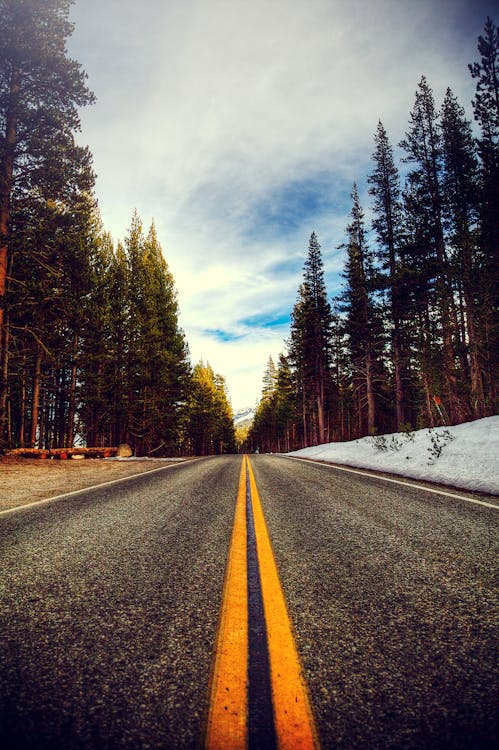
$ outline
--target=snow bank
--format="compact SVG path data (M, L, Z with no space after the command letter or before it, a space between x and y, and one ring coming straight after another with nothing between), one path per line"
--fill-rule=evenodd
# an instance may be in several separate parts
M420 430L409 434L397 433L381 436L364 438L350 442L325 444L303 449L286 455L311 458L329 462L393 473L409 477L492 494L499 495L499 415L455 426Z

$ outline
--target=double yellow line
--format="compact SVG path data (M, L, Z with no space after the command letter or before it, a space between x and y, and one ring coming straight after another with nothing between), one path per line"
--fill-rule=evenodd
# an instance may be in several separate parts
M309 698L293 636L292 629L250 461L244 456L241 470L232 538L227 566L221 614L211 680L209 710L205 743L206 750L246 750L250 744L249 739L250 734L248 704L250 658L248 633L249 619L253 615L248 610L248 534L247 513L252 513L265 621L272 700L272 720L278 750L318 750L319 745Z

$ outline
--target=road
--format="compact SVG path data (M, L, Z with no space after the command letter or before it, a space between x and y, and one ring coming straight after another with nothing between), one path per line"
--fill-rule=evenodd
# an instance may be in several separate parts
M0 516L0 740L2 748L85 750L197 748L202 745L208 709L209 684L241 471L241 456L226 456L179 464L157 473ZM499 547L499 510L302 461L260 454L250 460L273 548L322 748L377 749L491 748L497 746L497 555Z

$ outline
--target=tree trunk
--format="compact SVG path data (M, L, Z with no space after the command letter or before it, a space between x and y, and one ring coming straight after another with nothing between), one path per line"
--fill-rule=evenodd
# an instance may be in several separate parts
M3 336L0 335L1 343L1 349L2 353L1 360L2 364L1 371L0 396L0 425L2 428L0 434L0 442L5 438L5 432L7 413L8 389L9 345L10 331L9 321L6 317L3 329Z
M306 398L304 385L302 382L302 406L303 428L303 447L307 447L308 444L307 439L307 417L306 402Z
M357 402L357 437L364 437L364 418L362 400L362 388L359 384L356 390Z
M432 397L434 395L433 385L430 381L430 369L431 355L428 342L430 326L427 299L424 300L425 307L419 311L419 315L418 328L420 332L419 338L420 360L421 363L420 370L421 383L423 388L424 401L426 413L426 419L422 421L431 428L435 427L432 403ZM420 301L421 308L424 303Z
M64 445L66 434L66 371L64 367L56 369L54 376L54 413L53 440L56 447L65 447Z
M14 67L11 74L5 129L5 137L3 151L3 157L0 163L0 332L4 323L4 303L6 287L8 260L9 223L10 215L10 199L12 188L14 162L17 138L18 105L20 90L20 68Z
M371 350L367 349L365 361L366 373L366 388L367 396L368 418L368 433L371 435L375 434L376 430L376 409L374 388L373 357Z
M39 447L48 448L52 447L51 440L51 427L54 418L51 397L46 383L45 386L41 391L41 396L39 432Z
M319 362L318 367L317 399L318 432L318 444L325 444L325 409L324 405L325 397L325 388L324 384L325 378L324 368L321 362Z
M35 447L36 441L38 422L39 403L40 397L41 374L42 354L41 349L38 348L36 356L33 381L32 398L30 437L29 442L31 447Z
M404 366L401 328L402 312L402 308L401 291L399 286L395 286L396 272L396 262L394 244L392 239L390 247L390 257L391 295L391 312L393 324L392 343L392 353L395 375L395 393L397 428L406 423L405 404L405 389L403 377Z
M7 422L6 426L7 438L7 443L10 447L13 443L12 436L12 432L11 409L11 403L10 398L7 403L7 412L6 416Z
M423 367L422 372L422 383L423 387L424 397L425 406L427 414L427 418L425 422L427 421L429 427L433 428L435 425L433 413L432 402L428 376L426 371Z
M479 332L478 317L472 282L473 272L472 255L470 234L467 223L463 233L464 237L462 245L463 280L464 314L466 334L468 340L470 367L470 380L471 406L473 417L478 418L486 416L486 408L484 382L481 358L480 353L482 348L483 334Z
M68 448L73 447L74 439L74 426L76 407L76 394L77 372L77 361L78 337L76 334L73 341L73 352L69 398L68 415L66 444Z
M394 332L393 339L393 357L395 373L395 393L396 407L397 429L406 423L405 407L405 391L403 377L402 348L400 344L400 335L397 322Z
M487 395L486 410L485 416L491 416L495 414L497 369L496 367L497 357L495 343L497 339L497 323L492 318L492 314L487 312L484 328L484 358L486 362L486 366L484 374L484 387Z
M25 447L25 431L26 409L26 371L25 362L23 362L23 366L21 372L21 378L20 391L21 397L20 401L19 430L18 441L20 447Z

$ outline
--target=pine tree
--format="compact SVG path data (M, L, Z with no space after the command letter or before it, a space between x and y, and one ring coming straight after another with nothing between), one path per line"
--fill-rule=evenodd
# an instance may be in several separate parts
M294 382L291 368L287 357L281 353L279 359L277 368L276 389L276 426L277 440L274 449L278 452L287 452L291 450L295 447L297 414L296 409L296 402Z
M86 304L86 329L82 340L80 410L88 445L130 443L136 455L174 453L179 451L185 438L187 407L191 383L191 371L185 337L178 324L178 306L174 280L163 255L153 224L145 237L141 219L135 211L124 247L120 242L114 251L112 239L104 233L100 238L93 261L93 285Z
M353 385L356 396L357 428L357 435L368 433L373 434L377 431L376 394L376 381L379 376L379 365L382 346L381 326L374 299L376 284L372 253L368 246L365 229L363 212L360 203L356 184L353 184L351 222L347 229L348 237L346 270L345 268L346 289L343 296L343 310L346 314L346 331L348 335L353 374ZM367 408L367 426L365 422L365 404Z
M70 2L53 0L0 0L0 355L2 378L0 385L0 426L9 441L12 430L7 415L9 365L15 362L8 349L17 343L12 334L13 319L6 306L16 305L17 291L13 286L22 284L27 266L37 267L46 282L49 276L60 273L57 258L54 267L49 271L56 243L60 247L55 253L61 256L61 238L47 236L47 231L64 232L75 213L82 194L91 192L94 179L89 151L75 145L74 132L79 126L78 107L93 102L93 96L85 86L85 76L77 63L66 57L65 41L72 31L68 16ZM53 375L44 374L45 394L41 392L45 341L38 340L34 366L31 423L31 441L36 436L40 395L45 398L45 424L41 426L48 440L50 416L52 427L58 421L56 441L60 441L64 416L65 367L57 367ZM57 418L51 413L55 387L58 391ZM41 331L44 314L41 309L36 325ZM17 426L24 441L24 421ZM40 240L37 248L33 241L34 233ZM63 273L68 279L72 272L68 267ZM74 355L76 338L73 334L72 347ZM7 289L7 276L14 280ZM24 410L27 398L20 396ZM74 362L70 366L73 385ZM53 380L52 393L49 392L49 380ZM38 333L26 323L33 336ZM37 231L43 224L45 233ZM23 366L23 377L28 370Z
M481 260L477 242L478 236L477 228L479 219L479 185L478 162L471 126L452 91L448 89L443 103L441 117L443 163L442 187L444 200L443 206L448 242L452 251L452 275L460 303L462 330L460 347L465 356L461 358L462 363L461 386L470 403L470 416L481 417L486 414L483 374L485 362L485 354L480 321L480 287L479 283Z
M131 310L130 287L130 270L124 246L118 241L116 251L112 254L106 281L109 300L109 321L112 343L108 350L111 355L109 362L112 390L111 395L112 411L110 433L110 442L116 446L129 440L128 427L128 362L129 350L133 343L130 337L130 318Z
M369 192L374 198L373 206L374 212L373 227L376 232L378 241L378 262L384 274L382 284L388 293L389 323L391 330L391 349L395 380L395 394L397 426L402 425L406 422L405 385L407 362L407 355L404 349L404 301L403 282L400 253L403 234L400 194L399 174L394 162L393 151L383 124L379 121L375 139L375 150L373 157L376 167L368 179L371 186Z
M352 414L354 410L352 399L352 384L353 378L352 367L347 330L347 322L342 314L342 296L340 295L333 299L332 314L331 357L331 375L337 395L336 418L333 432L330 437L336 441L343 441L350 440L356 431L352 429Z
M499 307L499 292L497 282L497 269L499 265L499 151L499 29L488 16L485 24L484 35L479 35L478 44L480 61L469 65L471 75L476 81L476 93L473 103L475 119L480 127L480 137L478 141L481 172L480 218L480 243L483 259L480 281L482 292L482 319L488 356L487 376L488 414L494 411L496 394L495 381L498 363L499 337L498 311Z
M276 389L277 382L277 371L273 360L271 356L269 356L266 369L263 378L262 399L270 399L274 393Z
M90 293L85 298L83 313L83 330L81 335L79 371L79 395L81 428L88 446L98 446L106 444L117 445L125 439L124 433L117 436L113 431L113 422L116 392L120 390L123 374L116 371L116 363L118 355L116 323L124 305L125 294L116 287L115 278L117 270L119 250L115 253L113 240L109 234L101 231L96 238L91 261L92 280ZM126 331L126 323L121 317L119 330Z
M263 376L261 398L255 417L258 427L260 447L269 452L274 451L277 439L277 371L273 359L269 356L266 369Z
M401 247L402 263L404 275L404 305L407 322L408 344L411 354L411 367L415 380L415 390L410 405L416 423L421 426L435 426L435 415L434 396L443 392L443 370L439 318L436 314L434 256L432 246L433 228L429 214L421 208L424 200L419 180L415 177L408 175L403 192L404 224L404 241Z
M216 452L219 454L236 452L236 441L232 407L231 408L225 377L216 372L214 379L215 391L215 403L216 425L215 440Z
M192 381L189 402L189 421L187 430L191 452L195 455L208 455L214 453L214 444L213 437L215 430L214 407L215 396L214 391L214 373L208 363L206 367L202 361L193 368Z
M415 102L410 118L410 128L400 146L407 152L404 161L414 164L414 169L408 174L408 180L418 192L418 203L413 203L413 209L419 208L430 231L428 237L431 243L432 259L431 263L435 281L435 299L440 323L442 346L443 388L446 403L452 422L460 422L465 415L466 409L457 387L458 371L455 344L457 333L456 316L450 276L449 260L444 235L443 200L441 184L443 154L439 118L435 108L433 93L423 75L416 92Z
M232 412L229 402L224 378L220 375L215 373L209 364L205 364L201 361L194 367L189 402L189 417L187 429L187 434L190 452L196 455L208 455L235 451L235 433Z
M90 289L90 261L95 219L94 198L69 180L66 200L52 200L39 193L38 198L21 206L18 202L11 213L10 266L10 281L5 300L10 342L4 349L5 380L3 392L8 406L4 437L10 442L49 444L55 446L73 442L76 408L77 365L82 327L82 303ZM17 371L19 382L14 375Z
M323 443L326 439L326 400L331 388L330 369L330 345L329 338L332 321L330 304L327 299L321 250L316 236L313 232L310 238L307 258L304 266L303 281L298 292L298 299L292 313L290 348L290 357L298 376L302 405L303 429L303 439L305 444Z
M277 369L271 357L264 373L262 395L246 439L247 450L253 451L257 449L266 452L286 452L300 446L297 437L297 427L299 407L292 368L286 356L280 353ZM272 387L267 387L271 381Z
M67 19L71 0L1 0L0 5L0 329L3 324L4 299L8 264L10 218L13 200L19 200L25 191L33 192L42 185L46 194L49 186L58 196L65 183L64 161L73 154L81 162L89 152L75 147L73 134L79 127L78 107L91 103L94 97L85 85L85 75L78 64L67 57L65 43L73 28Z
M127 408L130 439L138 453L148 453L177 445L180 438L179 428L185 411L190 370L187 347L184 335L178 324L178 304L174 281L161 250L153 224L145 238L140 219L135 212L125 244L129 268L129 309L128 332L130 343L128 349L128 399Z

